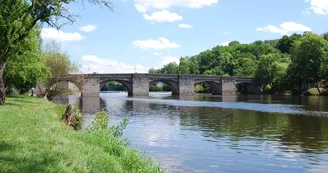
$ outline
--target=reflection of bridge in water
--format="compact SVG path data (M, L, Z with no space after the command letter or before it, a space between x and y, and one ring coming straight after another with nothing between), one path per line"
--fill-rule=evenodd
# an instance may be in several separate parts
M100 90L106 83L113 81L119 82L127 88L128 95L133 96L145 96L149 95L149 88L158 82L162 82L166 84L170 87L172 91L172 95L189 96L194 95L194 87L198 84L203 82L208 83L212 90L212 95L236 95L236 86L241 84L247 88L247 93L252 94L257 94L261 92L259 85L254 78L242 77L209 76L181 75L159 74L139 74L92 74L70 75L65 77L57 78L52 78L52 84L65 81L73 83L78 87L83 96L99 96Z

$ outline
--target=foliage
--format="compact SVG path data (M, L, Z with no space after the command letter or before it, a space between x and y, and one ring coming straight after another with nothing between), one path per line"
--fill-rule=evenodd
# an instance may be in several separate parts
M49 69L52 77L59 77L64 76L70 73L75 73L79 71L79 66L71 61L69 56L66 52L62 52L60 43L56 43L54 40L44 45L43 52L42 54L45 59L46 65Z
M161 86L160 86L154 85L156 86L151 86L149 90L150 91L163 91L163 87Z
M296 34L292 34L294 35L288 36L286 35L282 37L282 38L278 40L277 45L276 43L275 47L280 50L281 53L288 53L288 55L291 51L293 45L295 41L296 41L302 37L302 35Z
M179 75L180 74L188 74L190 73L189 64L186 58L180 58L180 62L178 68Z
M76 16L73 14L71 12L66 6L76 1L77 0L8 0L0 0L0 48L1 46L0 53L0 105L5 105L5 78L8 61L12 59L11 55L15 49L19 49L20 44L29 36L37 24L44 25L42 24L47 24L52 27L60 28L68 22L74 22ZM105 0L87 0L88 2L102 6L105 6L111 8L109 1Z
M207 75L232 76L238 76L255 77L264 86L269 85L272 92L279 91L283 92L287 90L297 91L294 88L308 87L310 83L314 83L321 79L328 79L328 62L327 58L328 44L324 39L328 39L328 34L324 33L321 37L306 31L303 35L299 34L286 35L279 39L272 40L258 41L248 44L242 44L237 41L230 42L228 46L217 46L190 57L181 57L179 65L177 70L173 62L160 69L150 69L149 72L159 74L174 74L176 71L180 74ZM203 83L202 86L198 86L196 92L208 92Z
M69 93L67 90L62 87L63 81L61 84L57 82L54 78L63 76L67 75L71 73L77 73L79 70L79 66L71 61L69 56L66 52L62 52L61 49L60 44L54 41L53 41L46 44L43 49L44 49L42 55L45 59L45 63L51 74L51 78L46 78L41 81L40 80L39 90L45 92L42 92L42 97L46 96L50 101L54 96L61 95Z
M328 40L328 32L326 32L322 34L322 36L327 42Z
M290 56L283 54L279 53L276 53L272 54L262 55L260 59L259 58L259 63L256 72L256 78L261 82L263 86L270 85L270 88L274 91L281 83L284 79L286 75L287 69L290 62L289 57Z
M95 118L91 123L91 128L88 129L91 130L105 130L108 134L109 135L113 136L116 138L118 138L122 136L123 135L123 131L126 127L128 123L128 118L124 118L120 123L121 124L109 126L109 118L107 113L103 110L100 111L95 114Z
M45 61L41 54L41 44L40 31L39 27L35 27L32 31L28 36L28 37L18 44L13 50L9 56L7 67L8 70L6 74L6 87L24 88L28 89L34 87L40 79L45 78L50 76L49 70L45 67Z
M126 87L122 84L118 82L112 81L114 82L110 82L106 84L106 85L101 88L101 91L127 91Z
M328 42L321 37L317 35L313 34L307 34L295 43L292 52L291 57L292 65L290 66L291 78L299 79L299 85L307 84L311 82L316 82L320 80L322 74L326 72L327 68L326 64L328 61ZM318 90L319 94L320 92L319 88Z
M75 131L70 128L59 123L56 109L57 105L44 99L32 97L18 96L20 97L8 97L7 102L7 106L0 109L0 121L2 124L0 127L0 146L1 150L0 154L0 158L4 158L0 163L0 172L15 172L19 173L34 172L108 172L113 173L158 172L162 172L158 163L149 157L141 154L141 152L130 147L127 141L117 139L100 130L96 131Z

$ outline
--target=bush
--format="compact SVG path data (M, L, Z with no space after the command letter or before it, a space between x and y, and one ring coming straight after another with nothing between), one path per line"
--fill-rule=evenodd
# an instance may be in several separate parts
M128 124L128 118L124 118L120 123L121 124L109 126L109 118L107 113L102 109L101 111L96 113L95 115L95 119L91 122L91 128L88 129L91 130L95 130L95 131L99 130L103 130L107 132L108 134L113 136L116 138L118 138L122 136L123 135L123 131L126 127Z

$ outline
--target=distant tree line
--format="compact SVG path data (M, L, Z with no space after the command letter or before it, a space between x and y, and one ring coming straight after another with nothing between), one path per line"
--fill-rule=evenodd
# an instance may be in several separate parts
M101 90L102 91L127 91L126 87L120 83L118 82L112 81L114 82L109 82L105 84L106 85L102 87Z
M298 93L312 86L318 86L317 82L323 79L328 80L328 32L321 35L314 34L310 32L305 32L302 34L293 34L289 36L285 35L279 39L273 40L258 41L248 44L242 44L237 41L230 42L228 46L217 46L209 50L204 51L196 55L188 57L181 57L179 64L172 62L163 66L159 69L150 68L148 73L161 74L183 74L206 75L239 76L254 77L260 81L264 90L268 92L283 92L287 90ZM205 84L202 84L201 87L209 87ZM196 90L202 90L200 87ZM320 92L319 87L317 92Z

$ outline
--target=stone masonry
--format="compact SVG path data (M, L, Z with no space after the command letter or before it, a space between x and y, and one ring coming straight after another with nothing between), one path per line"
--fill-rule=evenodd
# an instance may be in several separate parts
M83 80L81 80L81 75L79 75L79 80L75 79L74 75L72 75L55 80L58 81L70 81L73 83L79 83L81 92L83 97L95 96L99 96L100 91L101 87L108 82L112 81L116 81L122 83L127 89L129 95L134 96L146 96L149 94L149 90L150 86L159 81L167 84L172 90L172 95L189 96L194 96L194 88L196 84L200 83L205 82L209 84L212 90L213 95L236 95L236 89L238 84L246 84L248 91L252 94L259 94L261 91L260 87L257 83L254 78L240 77L207 76L183 75L149 74L141 74L135 73L133 74L88 74L83 77Z

